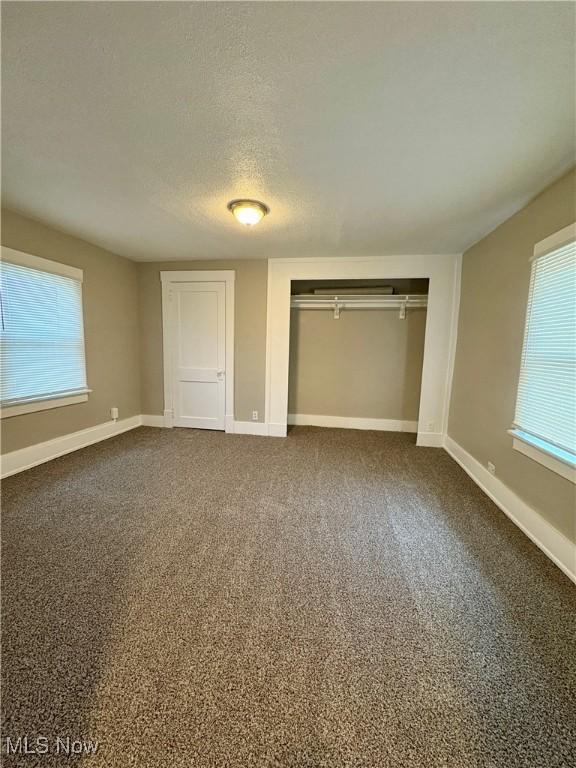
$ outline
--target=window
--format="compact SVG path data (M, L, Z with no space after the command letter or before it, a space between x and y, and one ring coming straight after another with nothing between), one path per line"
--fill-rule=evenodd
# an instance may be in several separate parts
M572 225L551 236L536 246L532 264L524 340L515 416L512 432L515 448L576 483L576 225Z
M0 356L1 370L0 397L3 417L86 401L88 394L86 379L82 303L82 271L68 266L2 247L3 260L0 269L0 337L1 347Z

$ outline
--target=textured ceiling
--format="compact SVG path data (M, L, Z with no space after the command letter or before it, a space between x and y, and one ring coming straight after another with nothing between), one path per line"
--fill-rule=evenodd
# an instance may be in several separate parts
M574 3L467 3L173 3L137 2L9 3L2 3L3 149L3 201L6 206L109 249L137 260L163 259L460 252L506 218L574 163ZM272 212L254 231L241 228L225 208L229 199L246 196L263 199Z

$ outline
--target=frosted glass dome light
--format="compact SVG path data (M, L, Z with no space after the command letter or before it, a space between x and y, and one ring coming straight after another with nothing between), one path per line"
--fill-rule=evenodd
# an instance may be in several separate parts
M227 207L232 213L238 222L246 226L253 226L259 223L265 215L269 212L269 208L263 203L257 200L241 199L233 200L228 203Z

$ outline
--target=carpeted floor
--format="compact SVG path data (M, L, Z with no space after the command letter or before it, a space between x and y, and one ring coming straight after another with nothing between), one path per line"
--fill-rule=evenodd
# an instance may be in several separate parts
M78 761L89 768L243 768L258 767L343 768L568 768L576 765L576 588L481 492L443 450L415 448L413 435L300 428L284 440L187 430L138 429L8 479L3 486L3 676L4 738L48 736L49 754L5 757L5 766L68 766L71 758L56 753L55 737L98 740L97 752Z

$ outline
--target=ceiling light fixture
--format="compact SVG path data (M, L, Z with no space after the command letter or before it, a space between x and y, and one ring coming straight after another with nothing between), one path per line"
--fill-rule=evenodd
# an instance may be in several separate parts
M263 203L257 200L243 199L237 199L229 202L227 207L232 213L238 222L246 226L253 226L259 223L266 214L268 214L270 209Z

